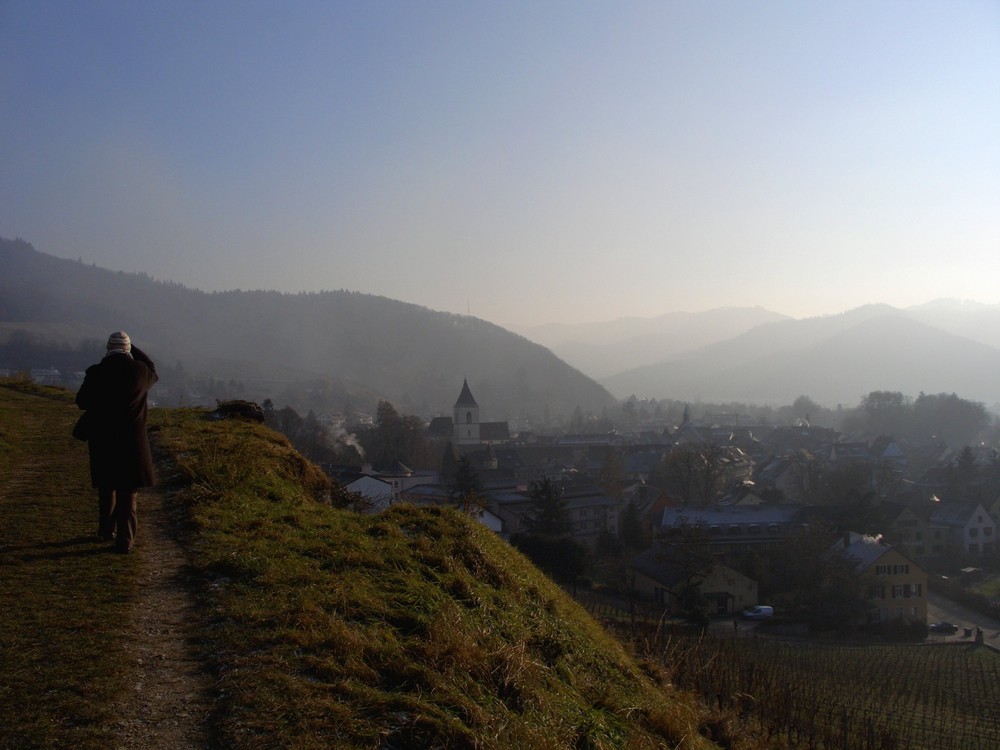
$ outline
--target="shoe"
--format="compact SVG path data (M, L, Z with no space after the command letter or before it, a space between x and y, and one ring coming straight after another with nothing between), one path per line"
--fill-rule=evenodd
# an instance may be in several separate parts
M117 554L129 554L131 551L131 547L125 547L116 545L112 547L112 551Z

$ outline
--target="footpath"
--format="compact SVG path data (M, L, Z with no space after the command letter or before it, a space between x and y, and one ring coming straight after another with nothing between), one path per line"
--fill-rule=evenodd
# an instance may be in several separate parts
M112 733L118 748L158 750L184 750L205 747L203 727L212 709L210 700L211 680L195 656L192 633L196 605L193 596L184 584L185 556L175 536L180 522L170 510L167 496L158 488L140 493L138 541L128 561L140 567L140 595L130 614L129 635L123 646L128 658L136 666L135 679L121 695L116 713L120 718Z

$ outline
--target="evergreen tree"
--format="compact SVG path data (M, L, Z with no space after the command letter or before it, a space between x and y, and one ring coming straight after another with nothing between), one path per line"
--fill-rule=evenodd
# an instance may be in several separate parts
M640 550L646 547L648 543L647 535L642 527L641 517L634 501L630 500L622 512L619 524L619 538L628 550Z
M546 477L532 483L529 492L529 497L533 501L535 516L532 525L532 529L535 533L556 536L568 532L568 519L564 501L559 487L550 478Z
M473 508L482 508L484 503L484 493L476 470L468 456L463 456L455 462L454 470L449 483L449 499L454 503L461 505L467 512Z

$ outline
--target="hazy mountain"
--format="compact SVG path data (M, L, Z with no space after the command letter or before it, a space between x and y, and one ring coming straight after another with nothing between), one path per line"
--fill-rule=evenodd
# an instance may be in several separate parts
M188 373L238 380L261 378L286 381L325 378L337 382L337 392L372 399L385 397L406 413L449 414L466 377L486 419L501 419L526 414L570 414L577 406L596 413L614 401L610 393L539 345L483 320L439 312L386 298L343 291L293 295L260 291L204 293L137 274L115 272L40 253L23 241L0 240L0 334L24 330L57 342L91 339L101 347L110 331L123 328L160 363L180 362ZM356 407L375 408L374 401Z
M730 339L759 325L790 318L759 307L747 308L719 308L700 313L676 312L650 318L623 318L607 322L584 324L552 324L522 329L524 335L550 349L558 356L592 377L601 378L645 365L659 362L695 348Z
M875 390L897 390L914 397L921 393L951 393L992 406L1000 402L1000 349L924 323L904 311L885 305L870 305L838 315L768 323L731 339L657 363L606 378L602 381L615 395L727 402L786 403L803 394L822 404L856 406L863 395Z
M938 299L919 306L906 308L905 312L911 318L956 335L965 337L1000 349L1000 305L990 305L964 300Z

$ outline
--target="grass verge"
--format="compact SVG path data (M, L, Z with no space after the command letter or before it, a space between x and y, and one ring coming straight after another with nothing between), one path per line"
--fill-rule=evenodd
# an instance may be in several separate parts
M106 728L113 723L111 699L128 676L128 665L115 661L115 647L123 631L123 617L136 593L136 569L120 557L108 553L108 543L96 541L97 511L96 492L90 488L86 446L69 436L78 412L68 392L22 384L5 384L0 389L0 609L4 613L0 621L0 746L34 748L61 747L93 748L107 746Z

